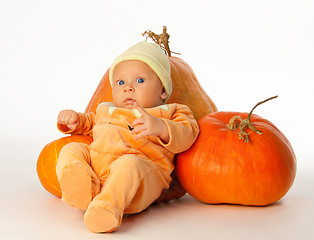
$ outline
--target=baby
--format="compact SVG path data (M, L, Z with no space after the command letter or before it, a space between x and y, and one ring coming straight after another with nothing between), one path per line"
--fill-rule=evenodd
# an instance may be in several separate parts
M117 57L110 68L109 78L113 93L113 103L101 103L98 107L96 113L78 113L72 110L61 111L58 117L58 129L64 133L89 135L94 137L91 145L79 143L71 143L63 147L60 153L56 169L62 192L62 200L73 207L85 210L84 219L87 228L92 232L112 232L120 226L124 214L131 214L138 213L144 210L158 198L163 190L168 188L171 181L170 175L174 168L173 158L175 154L187 150L195 141L199 132L198 126L193 114L187 106L178 104L165 104L172 91L172 84L170 76L170 66L168 58L157 44L144 42L139 42Z

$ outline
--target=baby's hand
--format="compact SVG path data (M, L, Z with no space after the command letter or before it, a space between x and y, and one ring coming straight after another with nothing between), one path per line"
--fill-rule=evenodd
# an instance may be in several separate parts
M60 112L58 116L58 123L62 125L64 125L71 130L75 130L79 124L79 117L78 113L72 110L64 110Z
M167 127L163 120L160 119L148 113L135 102L134 105L137 110L142 114L142 117L133 121L131 125L134 129L133 128L132 133L133 135L137 135L133 138L136 140L142 138L146 136L156 136L160 137L163 141L163 142L168 143L169 141L169 135Z

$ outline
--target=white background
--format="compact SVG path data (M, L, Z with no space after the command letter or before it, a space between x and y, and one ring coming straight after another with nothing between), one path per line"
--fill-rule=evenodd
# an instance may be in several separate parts
M261 239L313 239L314 199L313 107L314 51L314 2L310 0L270 0L258 1L252 0L188 1L184 0L136 1L109 0L103 1L62 0L46 1L0 0L0 121L1 131L0 204L1 208L0 235L3 239L111 239L192 239ZM144 40L141 33L148 29L161 34L163 24L167 26L171 36L170 43L173 51L182 53L180 57L192 67L203 87L221 111L249 111L257 102L278 94L279 98L257 108L255 113L273 122L289 139L295 151L298 162L298 172L294 185L285 197L276 204L265 208L261 208L221 205L215 206L203 204L188 196L178 201L152 207L147 211L134 217L125 219L120 230L112 234L101 235L89 233L83 223L82 213L67 206L43 189L38 180L36 172L37 158L42 148L49 142L63 136L56 130L56 118L60 110L67 108L84 111L100 80L116 56L137 41Z

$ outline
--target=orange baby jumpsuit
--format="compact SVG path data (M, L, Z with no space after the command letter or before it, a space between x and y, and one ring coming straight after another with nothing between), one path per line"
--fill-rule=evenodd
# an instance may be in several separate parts
M75 131L71 131L63 125L58 125L59 130L65 133L91 135L94 141L89 145L78 143L70 143L61 150L56 169L62 192L62 199L71 206L85 210L84 220L88 229L93 232L111 232L120 226L123 214L140 213L158 198L163 189L168 188L171 180L170 175L174 168L173 160L174 154L188 149L194 142L199 132L198 126L193 114L187 106L178 104L167 104L152 108L144 109L149 113L163 120L168 128L170 138L168 143L164 143L159 137L149 136L135 141L129 126L134 120L142 116L137 109L116 108L112 103L103 103L98 106L96 114L92 113L87 114L79 113L80 121L79 125Z

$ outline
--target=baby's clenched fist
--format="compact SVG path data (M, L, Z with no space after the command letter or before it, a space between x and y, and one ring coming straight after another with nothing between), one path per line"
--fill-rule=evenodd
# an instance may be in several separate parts
M65 125L68 129L73 130L75 130L79 124L79 117L78 113L72 110L64 110L60 112L58 116L58 123L61 125Z

